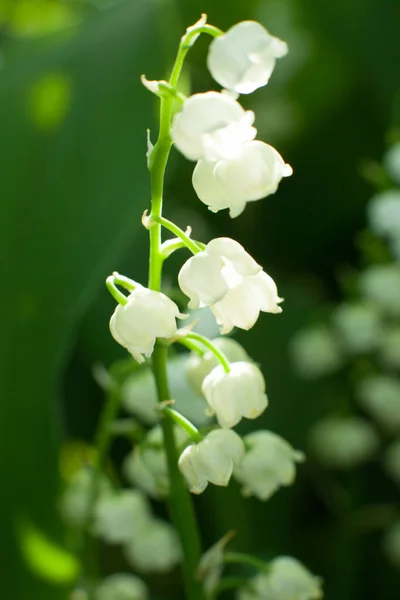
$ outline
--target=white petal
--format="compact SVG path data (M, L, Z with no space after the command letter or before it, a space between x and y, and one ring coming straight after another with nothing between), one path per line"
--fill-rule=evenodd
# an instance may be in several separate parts
M224 195L222 190L218 183L214 177L215 162L200 160L195 167L192 178L192 183L196 193L201 202L208 206L209 210L213 212L217 212L224 209L229 208L230 204L228 198Z
M237 272L241 275L247 276L254 275L260 271L261 267L245 250L241 244L230 238L222 237L211 240L207 245L207 252L215 256L220 256L230 261Z
M189 308L193 309L210 304L218 300L226 294L228 287L222 275L221 271L223 264L221 258L209 255L206 251L197 254L189 259L182 267L178 275L178 282L181 289L190 299Z

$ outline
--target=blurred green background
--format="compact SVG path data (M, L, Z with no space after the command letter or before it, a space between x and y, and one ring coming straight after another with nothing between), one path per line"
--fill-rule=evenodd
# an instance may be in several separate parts
M400 3L396 0L248 0L174 0L0 0L0 256L3 280L1 349L0 468L2 487L0 499L0 597L15 600L67 600L66 573L38 575L27 563L20 532L28 519L61 549L65 535L57 510L60 447L67 440L91 440L104 396L92 378L92 365L98 361L106 365L125 354L109 336L108 321L114 305L104 286L105 277L115 269L144 283L147 272L147 237L139 219L149 204L149 187L145 156L146 128L157 131L157 102L139 83L142 72L150 79L166 78L181 33L205 11L211 23L225 29L243 19L256 19L289 44L290 54L279 63L269 85L242 101L255 112L260 138L274 145L295 170L273 197L249 205L241 217L231 221L225 212L214 216L197 200L190 182L192 166L173 150L167 179L165 215L183 226L191 223L198 237L206 240L219 234L237 238L278 283L280 294L286 299L282 316L263 315L253 330L236 336L263 368L271 404L259 423L284 436L297 448L304 448L308 428L326 408L326 395L342 394L344 384L339 375L328 382L308 383L297 378L289 361L288 342L296 331L312 320L320 305L338 300L337 271L356 260L355 233L364 226L364 207L373 189L363 176L366 162L380 159L391 133L400 127ZM329 484L307 464L300 469L295 487L281 491L265 504L242 500L235 485L226 490L210 489L196 500L206 548L229 529L237 530L236 549L254 551L267 558L277 554L293 554L324 579L327 600L399 599L399 575L382 558L375 532L362 535L348 528L329 508ZM396 492L370 468L345 476L343 483L356 505L374 497L376 486L387 486L382 497L396 499ZM204 68L208 39L199 40L189 57L184 84L194 92L218 89ZM111 572L119 558L105 558L104 573ZM178 597L166 586L158 598Z

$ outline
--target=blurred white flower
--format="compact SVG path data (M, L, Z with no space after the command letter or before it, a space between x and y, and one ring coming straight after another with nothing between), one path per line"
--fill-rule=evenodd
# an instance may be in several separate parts
M316 378L333 373L342 366L342 350L335 335L326 326L314 326L314 327L297 332L290 342L290 352L294 365L300 376L307 378Z
M115 340L129 351L135 360L140 363L144 361L144 356L148 358L152 353L154 346L157 337L165 338L172 337L176 332L176 318L180 316L178 306L163 293L150 290L139 285L129 294L127 304L117 306L110 320L110 331Z
M382 192L372 198L369 203L367 209L368 220L371 228L377 235L381 235L391 239L400 237L400 190L393 189Z
M268 400L265 390L265 381L260 369L254 364L246 362L236 362L230 364L230 371L227 373L221 364L214 368L203 381L202 389L208 405L215 415L219 424L223 428L232 428L244 417L250 419L255 419L264 411L268 404Z
M63 517L69 525L83 527L90 517L89 508L91 490L93 483L93 471L88 468L81 468L73 474L61 497L60 504L60 510ZM98 480L97 494L99 501L113 494L110 482L102 474Z
M243 143L238 149L234 156L213 160L207 159L199 160L193 172L192 183L198 197L213 212L229 208L229 213L232 218L236 217L244 211L247 202L256 201L275 193L282 178L289 176L293 173L291 166L287 164L275 148L263 142L255 140Z
M388 474L400 487L400 438L399 438L392 443L386 451L384 458L384 463L385 469Z
M321 580L308 571L300 562L291 557L282 556L275 559L268 564L268 572L259 574L250 580L248 584L238 592L237 599L240 600L317 600L322 598Z
M382 374L374 374L366 377L359 382L356 390L356 394L362 407L381 425L390 432L400 431L400 380L393 376Z
M384 156L383 161L384 166L392 179L398 184L400 184L400 142L398 142L388 149Z
M380 340L378 357L383 365L391 369L400 369L400 328L397 324L392 327L385 329Z
M209 349L201 356L195 351L191 352L185 366L186 375L193 392L199 395L202 394L202 384L205 378L210 372L215 367L219 364L218 360ZM229 361L234 362L251 362L251 360L243 347L238 342L231 338L225 337L220 337L212 340L212 342L218 350L222 351Z
M98 584L95 591L95 600L148 600L148 592L146 584L140 579L132 574L118 573L107 577Z
M358 353L366 352L373 349L378 345L381 332L381 321L379 313L376 307L363 303L346 303L339 306L333 314L333 322L342 343L348 351Z
M259 23L252 21L244 21L233 26L223 35L214 39L210 44L207 62L208 68L213 78L223 87L239 94L248 94L267 84L275 66L276 59L285 56L288 51L287 44L278 38L273 36Z
M277 491L279 487L291 485L294 481L296 472L295 463L304 460L304 455L291 447L289 443L279 436L269 431L262 430L251 433L243 438L247 452L234 470L234 476L243 486L242 492L246 496L254 496L263 501L268 499Z
M165 497L169 492L169 483L167 462L165 450L163 442L162 426L158 425L148 432L146 439L131 452L124 461L123 468L125 474L128 480L133 484L139 487L151 496L155 498ZM182 447L188 439L186 432L178 426L174 426L174 430L175 438L178 448Z
M143 572L152 572L163 573L167 572L181 562L181 546L176 532L171 524L158 519L151 519L146 525L145 529L140 536L136 536L127 542L124 547L124 552L127 560L134 567Z
M389 527L386 531L383 540L383 550L392 565L400 569L400 520L398 520Z
M158 405L153 373L150 369L144 367L135 371L126 378L122 383L120 389L121 403L125 410L134 415L147 425L153 425L158 421L159 415L157 409Z
M244 446L240 437L233 430L226 430L218 429L210 432L202 441L197 444L191 444L184 450L179 459L179 468L189 484L190 491L196 494L203 493L209 482L221 486L227 486L233 471L234 465L238 463L244 454Z
M283 310L277 305L281 300L278 295L276 286L272 278L265 273L262 269L237 241L228 238L216 238L207 244L206 249L192 257L183 265L179 273L178 278L180 288L190 299L188 307L192 309L207 305L211 307L221 328L221 333L225 334L230 332L234 326L248 330L254 325L258 318L260 311L278 313Z
M379 308L382 312L391 316L400 316L400 267L396 264L382 264L371 266L361 273L359 281L360 289L364 297Z
M252 125L254 121L254 113L250 111L245 111L238 102L228 95L215 92L207 92L193 95L186 100L181 111L175 114L171 128L171 137L178 150L189 160L195 160L204 159L213 161L228 158L233 158L238 154L243 143L254 139L257 131Z
M328 417L315 424L310 433L310 444L317 458L328 466L338 468L352 468L357 466L371 458L378 446L378 438L374 430L366 420L358 417Z
M123 490L111 496L104 497L98 501L94 513L93 532L108 543L115 544L127 542L134 537L141 535L144 529L147 529L148 522L152 518L150 508L146 496L141 492L137 490Z

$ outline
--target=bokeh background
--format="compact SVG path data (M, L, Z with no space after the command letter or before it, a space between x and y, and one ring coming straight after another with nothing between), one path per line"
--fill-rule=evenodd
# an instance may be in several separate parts
M197 200L190 183L192 166L173 150L167 178L165 215L183 226L192 224L199 239L224 235L237 238L277 281L285 303L282 316L263 315L253 330L236 336L264 369L271 404L260 423L285 437L297 448L304 449L311 424L347 385L341 373L321 382L305 381L296 375L287 350L293 335L341 298L340 273L359 259L355 234L365 226L365 206L380 176L374 165L400 127L400 3L396 0L247 0L25 0L0 0L0 229L2 288L0 439L0 509L1 597L14 600L66 600L68 586L51 549L23 534L28 521L62 549L66 534L56 506L60 490L59 452L69 439L91 442L104 395L92 376L93 363L109 365L124 354L109 336L108 321L114 306L104 287L105 277L114 269L145 283L147 271L147 237L139 219L149 204L149 187L145 156L146 128L157 134L157 102L139 83L142 72L151 80L166 77L182 31L205 11L211 23L224 29L243 19L256 19L289 44L290 54L279 63L269 85L243 100L244 105L255 111L260 138L274 145L294 168L294 176L284 181L276 195L248 206L243 216L231 221L225 212L214 217ZM331 476L309 464L301 466L295 487L278 492L267 504L242 500L237 487L209 490L196 501L206 548L231 528L237 531L234 548L268 557L291 553L324 578L327 600L398 599L400 576L381 554L378 531L349 526L349 518L331 508ZM382 501L398 502L398 493L372 466L344 475L340 481L355 508L378 496L376 489L383 485ZM190 54L182 85L185 92L217 89L204 66L208 40L202 38ZM176 572L161 587L155 583L154 598L178 598ZM104 553L102 567L105 574L120 567L120 557ZM44 552L55 573L37 566L31 556ZM116 463L124 448L114 448ZM170 282L177 266L171 261Z

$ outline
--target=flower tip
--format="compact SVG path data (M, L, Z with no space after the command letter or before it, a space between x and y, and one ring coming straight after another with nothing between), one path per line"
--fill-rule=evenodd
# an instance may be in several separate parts
M284 167L282 175L283 177L287 177L292 175L293 173L293 169L289 164L285 164Z

